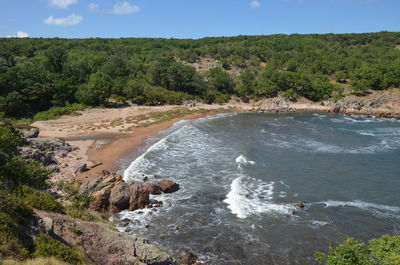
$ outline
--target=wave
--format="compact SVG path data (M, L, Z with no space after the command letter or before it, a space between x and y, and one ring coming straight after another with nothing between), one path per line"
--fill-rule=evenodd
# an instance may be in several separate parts
M224 201L233 214L235 214L238 218L243 219L253 214L270 213L289 214L289 210L294 208L292 206L281 204L276 204L271 201L273 199L275 182L266 183L259 180L241 175L233 180L230 186L230 190Z
M238 166L240 169L243 164L245 166L250 165L254 165L255 163L255 161L248 160L248 158L243 155L239 155L241 156L238 156L235 160L238 165Z
M148 162L149 164L149 161L145 159L145 157L148 153L162 150L167 148L166 139L167 141L168 136L167 136L148 148L146 152L145 152L133 161L128 168L124 171L123 178L126 182L132 182L136 180L136 181L139 179L135 179L135 175L140 175L143 171L143 169Z
M384 205L365 202L359 200L349 201L337 201L329 200L329 201L314 203L317 204L321 204L325 205L326 208L331 207L352 207L367 211L369 211L377 215L386 217L388 216L393 217L400 218L400 207Z

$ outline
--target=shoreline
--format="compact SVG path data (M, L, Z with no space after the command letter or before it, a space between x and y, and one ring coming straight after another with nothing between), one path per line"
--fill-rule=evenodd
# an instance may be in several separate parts
M90 181L100 175L103 170L118 172L123 169L118 162L125 157L133 156L149 137L169 128L174 124L182 120L191 120L221 113L238 112L269 112L273 113L282 112L313 112L334 113L352 115L369 115L378 118L393 118L400 119L400 108L396 104L389 107L369 107L368 101L360 103L360 98L346 98L341 102L334 103L330 102L323 102L317 103L301 100L297 102L290 102L281 97L277 97L257 102L248 103L238 102L232 102L222 105L215 105L199 104L193 107L177 106L155 106L151 107L139 106L133 106L117 109L89 109L82 111L80 116L64 116L56 120L34 122L32 126L40 128L40 137L56 137L64 139L70 144L80 149L60 161L61 170L53 175L53 181L64 180L78 180L83 182ZM183 115L164 120L155 121L152 115L183 111ZM146 120L144 126L140 126L142 120L132 126L132 121L147 115L151 117ZM83 164L87 164L88 171L81 173L76 173L76 169Z

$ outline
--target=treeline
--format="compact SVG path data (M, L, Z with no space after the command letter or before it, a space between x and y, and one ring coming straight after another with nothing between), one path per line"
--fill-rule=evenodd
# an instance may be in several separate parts
M53 107L62 107L77 103L92 106L129 102L146 105L173 104L180 104L186 100L195 99L208 103L221 103L227 101L233 95L248 99L258 99L282 94L293 99L300 96L315 101L332 98L339 99L343 93L343 87L350 87L355 93L363 94L370 89L381 90L400 86L400 37L400 33L390 32L356 34L243 36L224 38L207 38L196 40L160 39L26 39L5 38L0 39L0 112L7 116L18 117L30 117L35 114ZM209 58L218 62L217 67L197 72L193 65L205 66L201 64L201 58Z

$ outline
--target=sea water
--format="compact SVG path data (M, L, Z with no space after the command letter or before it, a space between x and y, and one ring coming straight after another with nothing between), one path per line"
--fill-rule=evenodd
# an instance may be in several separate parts
M125 181L143 181L139 173L159 175L179 183L181 188L178 192L150 197L165 202L162 208L131 212L125 211L112 218L120 230L140 236L174 253L183 248L189 248L208 264L316 264L312 254L317 251L326 251L329 246L350 236L363 241L385 234L399 234L400 207L400 121L359 116L302 113L269 114L251 113L220 114L188 122L181 122L170 129L150 139L145 151L131 163L124 173ZM296 209L296 203L304 203L305 209Z

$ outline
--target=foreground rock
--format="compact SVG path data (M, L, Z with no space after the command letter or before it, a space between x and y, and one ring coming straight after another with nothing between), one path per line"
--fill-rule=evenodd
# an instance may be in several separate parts
M60 240L69 245L81 247L89 259L98 265L136 264L145 265L165 265L176 264L175 259L165 251L153 245L146 243L144 239L132 236L113 230L106 224L102 223L88 222L73 218L60 214L41 211L35 211L37 217L32 222L31 229L35 230L34 233L46 233L56 239Z
M102 175L98 178L90 182L83 184L80 189L80 193L93 197L94 199L90 206L91 209L103 213L116 213L127 209L132 211L149 207L158 207L162 205L162 202L154 201L150 201L150 194L157 195L161 194L161 192L170 193L177 191L179 189L179 185L170 180L162 180L154 184L141 184L137 183L127 184L122 178L122 177L104 170Z

